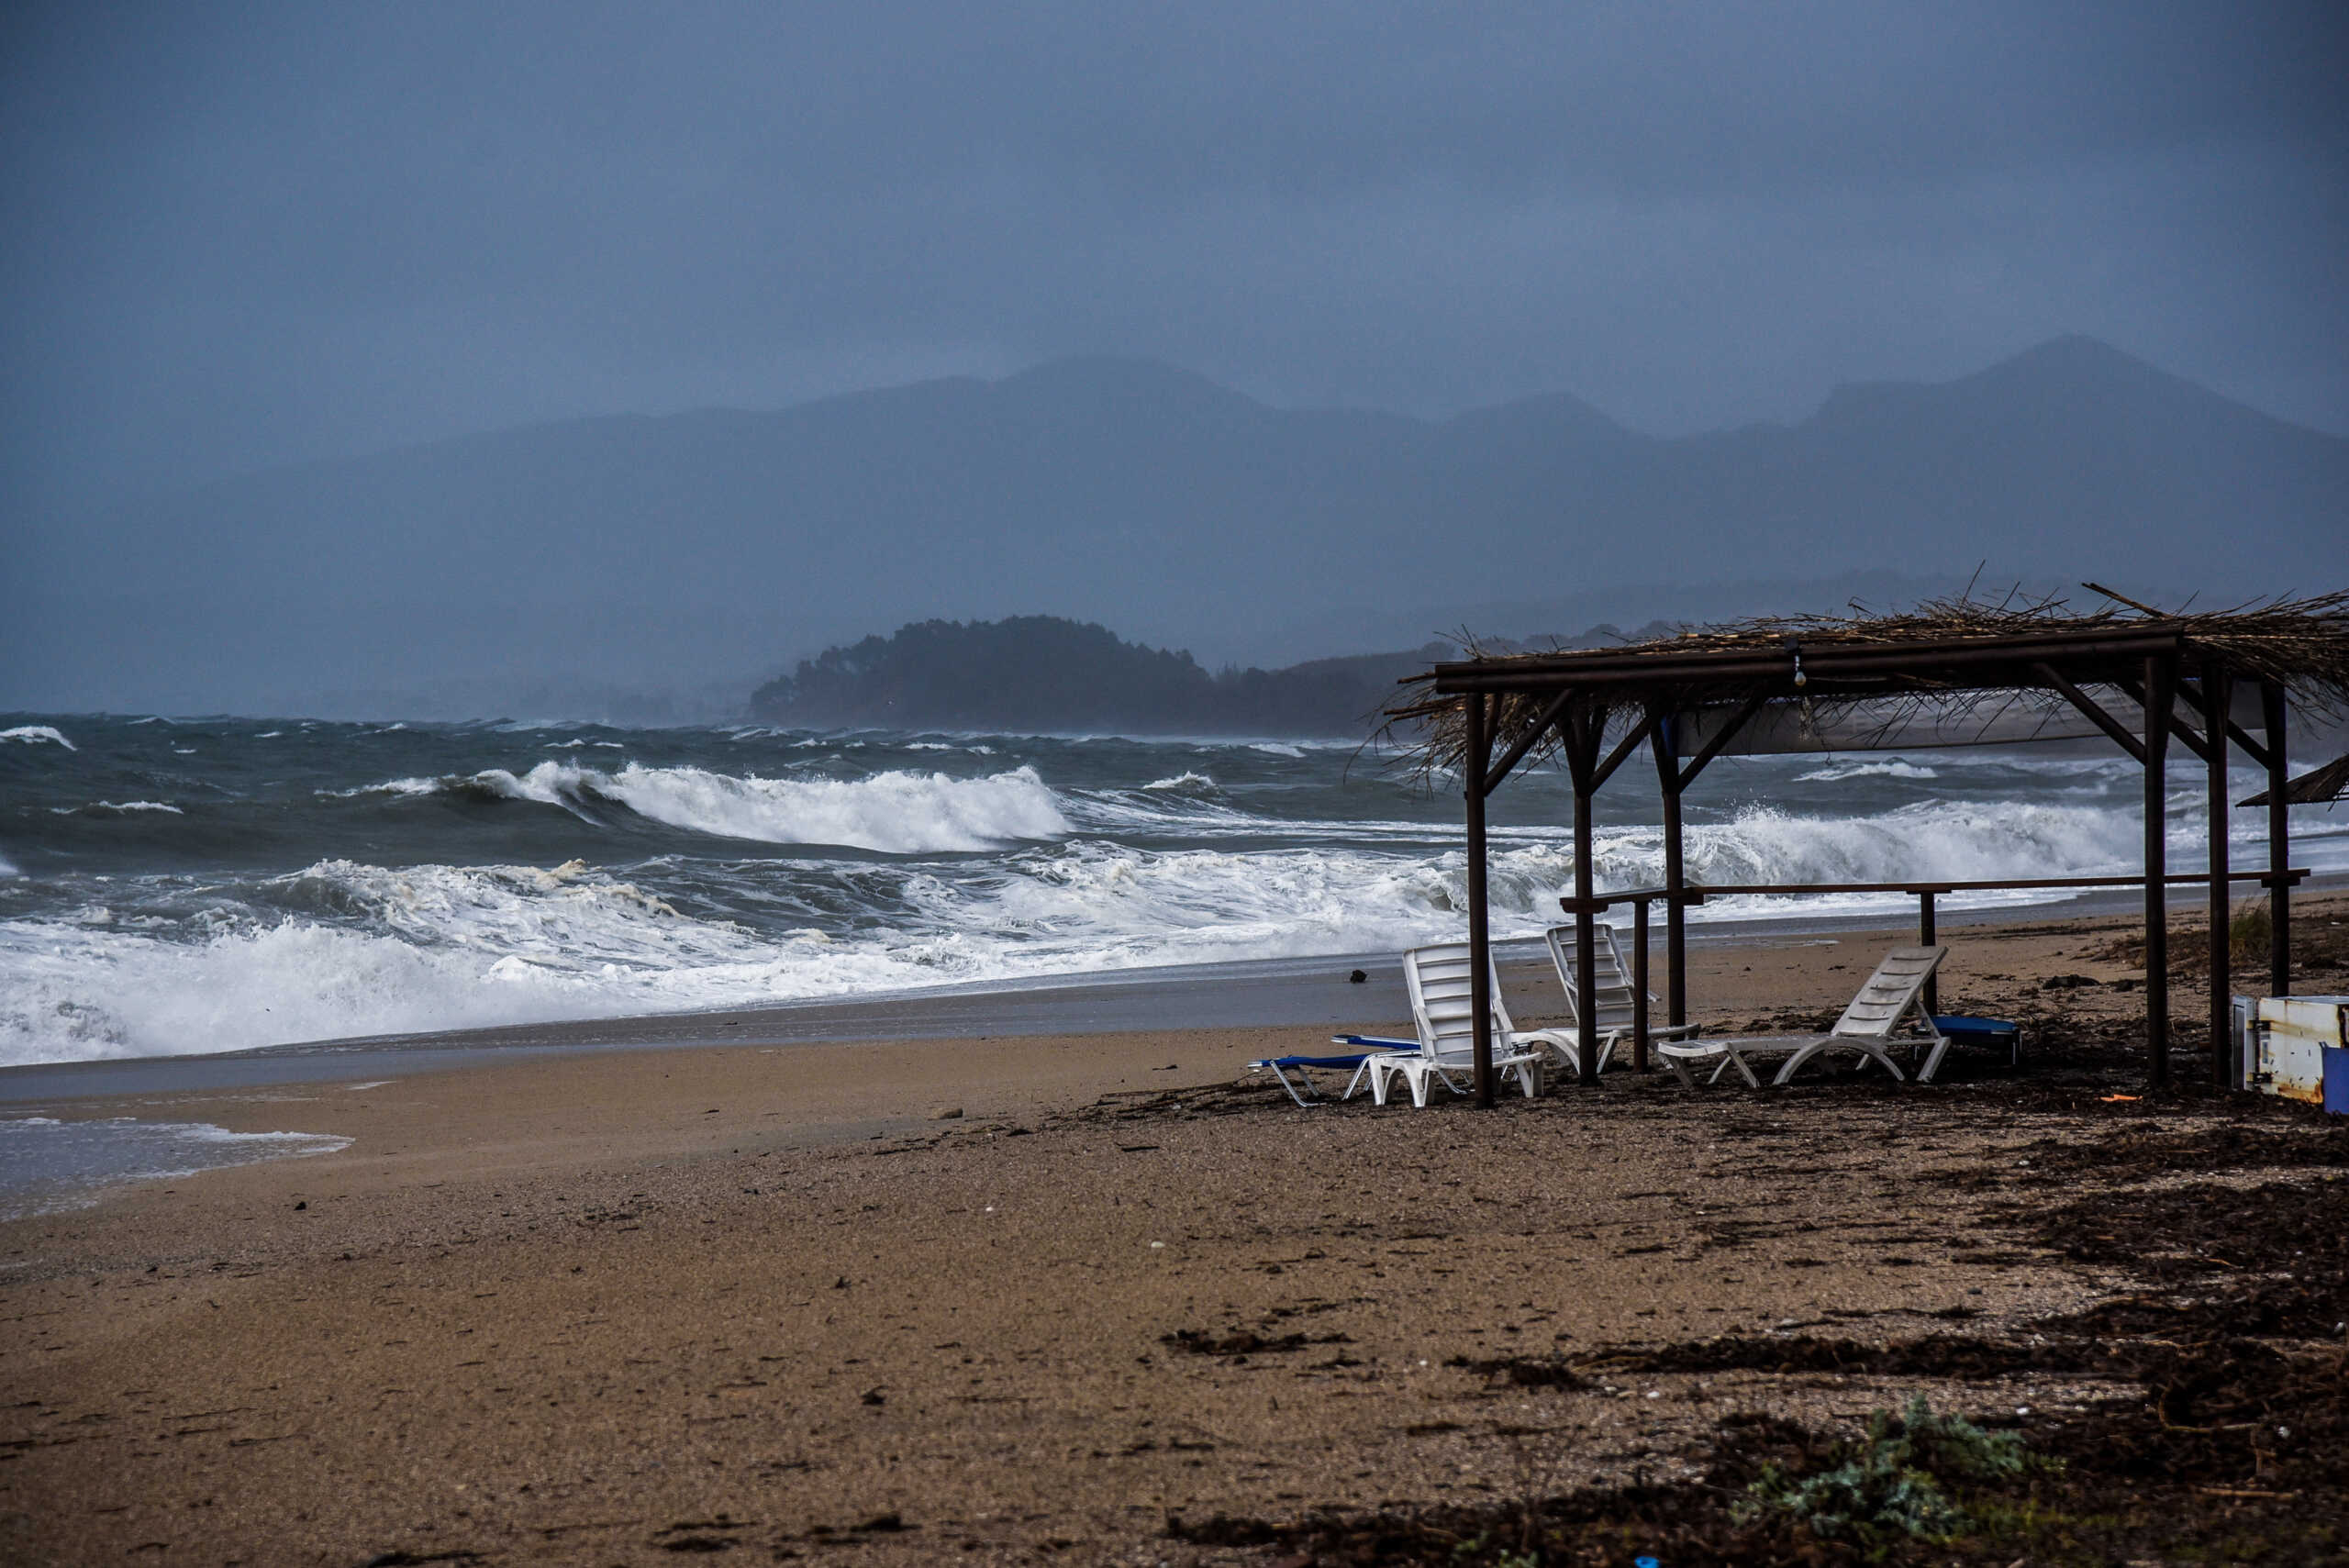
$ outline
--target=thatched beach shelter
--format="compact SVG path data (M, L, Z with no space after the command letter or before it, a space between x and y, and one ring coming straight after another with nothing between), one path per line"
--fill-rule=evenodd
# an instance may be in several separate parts
M2143 766L2145 865L2140 876L1873 886L1917 895L1928 940L1935 895L1982 887L2143 885L2146 927L2146 1035L2154 1081L2168 1076L2166 886L2207 880L2210 916L2211 1039L2219 1075L2228 1072L2228 885L2236 879L2265 884L2271 899L2273 992L2290 993L2290 886L2306 873L2288 866L2287 739L2293 709L2337 717L2349 710L2349 592L2200 614L2166 613L2097 588L2111 603L2082 614L2058 600L1987 604L1966 598L1928 603L1909 613L1749 620L1620 648L1497 652L1475 644L1408 682L1384 733L1406 739L1408 758L1429 775L1457 775L1466 801L1468 917L1475 974L1488 975L1486 798L1525 762L1561 762L1574 787L1575 890L1561 902L1578 928L1582 1083L1596 1081L1595 918L1617 903L1664 906L1669 1022L1686 1022L1685 909L1709 894L1825 891L1829 888L1690 887L1684 871L1681 794L1720 755L2012 744L2105 736ZM1592 798L1643 745L1655 763L1664 826L1664 885L1602 895L1592 885ZM2173 740L2206 765L2211 825L2208 867L2188 876L2167 873L2164 782ZM2238 874L2227 863L2229 746L2267 772L2267 867ZM1492 1072L1480 1049L1475 1086L1480 1104L1492 1103ZM1477 1040L1489 1041L1488 1000L1479 981Z

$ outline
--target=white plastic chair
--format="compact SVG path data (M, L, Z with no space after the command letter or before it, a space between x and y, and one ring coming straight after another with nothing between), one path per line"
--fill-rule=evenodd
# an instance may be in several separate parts
M1771 1082L1784 1086L1811 1057L1829 1050L1848 1050L1884 1067L1898 1083L1907 1079L1887 1051L1898 1029L1912 1009L1923 1025L1916 1042L1930 1049L1917 1082L1930 1082L1949 1045L1921 1001L1924 984L1949 951L1946 946L1893 949L1864 984L1833 1028L1824 1035L1738 1038L1663 1044L1657 1049L1686 1086L1695 1086L1687 1067L1693 1062L1715 1062L1714 1080L1723 1067L1734 1065L1750 1087L1761 1086L1749 1057L1786 1053L1787 1059Z
M1409 1087L1415 1107L1426 1107L1431 1081L1440 1081L1455 1095L1465 1093L1455 1073L1474 1075L1474 1037L1471 950L1465 942L1436 945L1408 951L1403 956L1403 968L1419 1040L1419 1051L1372 1055L1367 1062L1374 1101L1385 1106L1395 1076L1401 1076ZM1516 1032L1501 999L1497 970L1489 966L1493 1071L1515 1076L1528 1098L1539 1095L1545 1031Z
M1595 933L1596 1009L1599 1048L1598 1071L1603 1073L1617 1045L1633 1034L1636 992L1613 929L1598 923ZM1549 928L1544 937L1565 995L1568 1029L1542 1032L1546 1043L1558 1037L1552 1047L1568 1070L1579 1073L1579 1001L1574 926ZM1697 1035L1699 1025L1662 1026L1652 1021L1648 1032L1652 1041L1689 1040Z

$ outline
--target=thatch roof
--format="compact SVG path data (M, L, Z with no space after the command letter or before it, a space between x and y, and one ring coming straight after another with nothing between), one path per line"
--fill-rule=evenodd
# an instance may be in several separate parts
M1869 706L1870 712L1945 713L2000 708L2021 694L2044 695L2065 680L2081 687L2127 690L2149 654L2174 654L2186 676L2222 669L2236 682L2278 682L2303 712L2349 713L2349 591L2202 613L2165 612L2099 590L2110 603L2076 612L2064 599L1931 600L1905 612L1761 618L1689 628L1672 638L1611 648L1497 651L1464 634L1461 658L1408 680L1383 730L1422 772L1457 770L1465 755L1465 695L1483 692L1493 696L1492 745L1506 752L1556 713L1561 693L1592 728L1622 729L1652 711L1684 712L1713 705L1800 700L1806 711ZM1527 752L1538 758L1556 750L1553 728Z
M2286 805L2332 804L2349 795L2349 754L2288 781L2282 791ZM2272 791L2263 791L2237 804L2244 807L2267 806L2270 802Z

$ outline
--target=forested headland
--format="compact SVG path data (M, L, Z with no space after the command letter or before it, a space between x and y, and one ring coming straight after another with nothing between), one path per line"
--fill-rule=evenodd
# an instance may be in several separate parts
M1188 653L1126 641L1103 625L1033 615L990 621L928 620L826 651L753 693L751 714L762 721L815 728L874 728L1052 733L1174 734L1367 738L1402 680L1456 652L1441 639L1412 650L1320 659L1275 669L1228 667L1210 673ZM1587 646L1619 640L1617 628L1605 625L1574 638L1544 639L1544 645ZM1670 634L1660 622L1631 634L1634 638Z
M1451 651L1442 642L1412 651L1319 660L1275 670L1202 667L1188 651L1162 650L1123 640L1107 627L1035 615L989 622L923 621L826 651L753 693L751 712L763 721L817 728L874 727L1052 733L1225 734L1360 737L1368 735L1400 680Z

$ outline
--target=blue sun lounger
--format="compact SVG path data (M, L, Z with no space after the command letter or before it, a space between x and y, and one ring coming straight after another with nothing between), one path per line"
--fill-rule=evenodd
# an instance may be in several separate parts
M1339 1100L1348 1099L1365 1084L1371 1057L1392 1052L1419 1053L1418 1041L1354 1035L1332 1036L1332 1045L1356 1048L1347 1053L1322 1056L1291 1055L1249 1062L1250 1071L1270 1072L1301 1107L1330 1103L1316 1092L1310 1073L1316 1070L1351 1072L1351 1076Z

